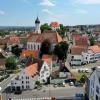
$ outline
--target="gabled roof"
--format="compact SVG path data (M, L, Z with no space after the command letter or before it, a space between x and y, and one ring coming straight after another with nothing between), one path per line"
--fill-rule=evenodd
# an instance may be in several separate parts
M57 22L51 22L50 26L53 27L59 27L59 23Z
M53 31L49 30L51 31L45 31L41 34L31 34L28 38L28 42L34 42L41 43L45 40L47 39L50 40L51 43L58 43L62 41L62 37L56 32L58 31Z
M43 61L48 62L46 63L50 66L49 67L51 66L52 58L50 55L43 55L42 58Z
M71 50L71 54L74 55L81 55L83 53L81 52L86 52L87 51L87 47L83 46L72 46L70 50Z
M38 73L38 64L36 63L34 64L33 64L25 68L25 71L28 75L33 76Z
M73 38L75 40L75 44L78 45L88 46L88 39L89 41L88 36L83 36L80 34L73 34L72 36L72 40Z
M93 50L91 51L95 53L100 53L100 47L96 45L92 46L91 47L90 45L89 50Z

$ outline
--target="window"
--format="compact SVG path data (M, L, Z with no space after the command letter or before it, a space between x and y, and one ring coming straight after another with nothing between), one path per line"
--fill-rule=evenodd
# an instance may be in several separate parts
M22 84L22 89L24 89L24 86Z
M96 100L99 100L97 94L96 96Z
M23 80L23 75L22 78Z
M31 43L31 51L33 49L33 45Z
M39 49L39 44L38 46L38 51Z
M22 81L22 85L24 82L25 81Z
M99 88L100 87L96 86L96 91L99 95Z
M72 56L72 59L74 59L74 56Z
M30 83L28 82L30 81L26 81L26 84Z
M28 84L27 88L29 89L30 87Z
M26 75L26 79L29 79L28 75L27 77Z
M100 76L99 78L99 85L100 83Z
M34 51L36 47L34 44Z

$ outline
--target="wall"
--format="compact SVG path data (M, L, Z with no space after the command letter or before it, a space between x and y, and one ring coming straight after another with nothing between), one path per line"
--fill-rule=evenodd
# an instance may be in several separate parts
M81 65L82 63L82 55L71 55L71 65Z
M92 100L96 100L96 94L99 98L100 97L100 83L99 83L96 71L96 69L91 75L89 79L90 81L90 85L89 94L89 98L91 99L88 100L91 100L92 97L94 99ZM99 89L99 95L96 91L96 88L98 85ZM100 100L100 99L97 99L99 100ZM100 78L100 75L99 76Z
M39 79L41 83L43 83L47 82L47 79L50 75L50 69L46 62L44 62L40 71L40 75Z
M12 80L11 85L12 86L16 86L14 87L20 86L20 87L22 90L29 89L34 89L35 85L35 81L37 81L33 79L35 78L33 78L26 73L25 71L21 71L19 75L16 77L18 77L17 81L16 79ZM23 85L24 88L22 88ZM29 85L29 88L28 87Z
M27 49L32 50L40 50L41 46L41 43L29 42L27 42Z

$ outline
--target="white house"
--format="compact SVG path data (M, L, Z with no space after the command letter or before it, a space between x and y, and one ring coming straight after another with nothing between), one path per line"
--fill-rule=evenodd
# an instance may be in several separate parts
M87 48L86 47L78 46L72 46L70 49L70 53L68 55L68 59L70 63L72 66L77 65L81 65L83 62L82 52L85 52Z
M98 66L93 72L90 76L89 81L89 100L100 100L100 66Z
M71 65L78 65L90 63L96 61L100 59L100 47L96 45L87 47L83 46L71 46L70 51L68 55L68 61L69 61Z
M83 60L83 62L90 63L96 61L100 59L100 47L96 45L92 46L88 47L88 48L87 52L82 52Z
M50 26L52 30L55 30L60 28L60 24L57 22L51 22Z
M82 54L83 64L85 64L89 63L94 62L94 53L93 53L89 50L86 51L88 52L82 52Z
M21 71L14 80L11 81L11 86L12 90L21 90L34 89L35 87L35 85L36 81L40 81L42 83L46 83L50 75L50 68L46 62L41 60L40 60L36 63L32 64Z

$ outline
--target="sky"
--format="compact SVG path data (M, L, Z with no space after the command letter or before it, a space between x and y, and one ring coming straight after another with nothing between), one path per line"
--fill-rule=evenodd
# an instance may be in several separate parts
M100 24L100 0L0 0L0 26L34 26L34 22L37 16L38 16L41 22L41 24L45 23L49 23L53 21L57 21L65 25L75 25L92 24Z

